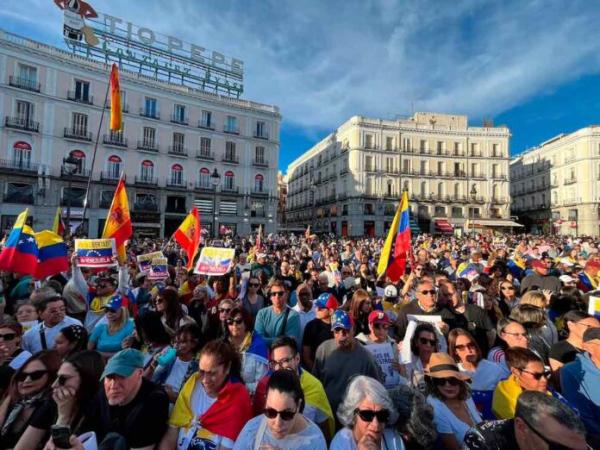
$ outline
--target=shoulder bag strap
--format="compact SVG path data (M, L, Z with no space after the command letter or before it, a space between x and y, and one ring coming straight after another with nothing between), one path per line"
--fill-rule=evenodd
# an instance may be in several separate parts
M255 439L253 450L258 450L260 449L263 437L266 430L267 423L266 419L263 414Z
M288 307L286 307L286 312L285 310L284 317L282 327L278 336L282 336L285 335L285 330L287 325L288 317L290 312L290 308Z
M41 321L39 330L40 338L41 345L43 350L47 350L48 347L47 344L45 333L45 329L43 323Z

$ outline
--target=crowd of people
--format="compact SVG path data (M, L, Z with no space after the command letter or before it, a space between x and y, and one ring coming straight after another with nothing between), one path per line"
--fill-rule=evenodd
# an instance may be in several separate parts
M96 270L80 267L73 256L70 271L40 281L19 273L0 273L0 449L159 449L163 450L345 449L486 449L493 450L600 449L600 256L597 239L578 237L491 234L461 237L420 235L412 240L413 251L401 280L393 280L376 272L384 240L372 238L351 239L332 236L272 235L258 243L251 237L203 243L235 248L235 259L226 275L208 277L187 269L186 253L170 242L147 239L132 240L128 246L128 261L114 269ZM139 267L135 256L162 250L169 263L168 278L154 281Z

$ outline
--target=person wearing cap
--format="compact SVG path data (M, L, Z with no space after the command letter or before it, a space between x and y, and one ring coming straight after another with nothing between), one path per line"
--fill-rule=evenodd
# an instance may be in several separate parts
M331 317L335 310L339 307L339 303L334 295L326 293L319 296L314 302L315 310L315 318L307 323L303 333L302 346L302 361L304 366L309 370L313 368L316 351L320 344L329 339L333 338L333 334L331 328Z
M559 280L561 281L562 285L562 286L561 293L563 288L577 287L577 282L578 280L567 274L564 274L559 276Z
M106 321L102 321L97 324L89 337L88 350L96 350L102 354L105 359L109 358L114 354L122 349L122 342L134 333L134 321L130 319L128 310L120 295L114 295L104 308L106 312Z
M380 372L379 367L369 351L364 348L355 338L353 334L353 326L349 314L342 310L336 310L332 316L331 321L331 329L335 337L322 343L318 348L316 353L313 374L320 380L324 387L334 412L342 399L346 387L351 378L357 374L370 376L380 381L382 377Z
M4 392L8 387L12 376L25 362L28 358L32 356L31 353L21 348L23 329L20 323L10 317L0 323L0 398L2 398Z
M560 292L561 286L560 280L556 277L549 274L549 266L546 261L539 259L533 259L531 263L532 272L521 281L520 292L522 294L531 289L544 290L548 290L557 295Z
M593 448L600 448L600 327L588 327L582 337L582 345L584 352L578 354L573 362L566 364L560 371L560 379L563 396L578 410L587 430L588 434L597 446Z
M273 271L272 266L267 263L267 255L264 253L258 253L256 256L256 262L251 264L251 275L255 277L259 277L259 272L264 272L268 279L274 275Z
M425 371L425 379L427 387L427 402L433 407L434 422L438 435L444 449L453 450L458 450L463 442L464 436L469 429L482 421L481 417L471 397L466 383L471 378L466 374L461 372L452 357L446 353L437 352L432 354Z
M143 377L144 355L138 350L129 348L120 351L109 359L101 377L103 388L92 404L82 429L93 430L96 434L98 443L109 433L116 433L120 435L126 440L128 448L137 449L153 449L160 441L167 429L169 409L169 400L164 390Z
M600 260L595 257L592 259L591 257L586 263L583 272L579 273L577 286L582 292L586 293L592 290L598 289L598 276L600 269Z
M382 302L381 302L384 311L388 316L392 322L396 320L401 306L398 302L399 298L398 295L398 291L395 285L389 283L384 289Z

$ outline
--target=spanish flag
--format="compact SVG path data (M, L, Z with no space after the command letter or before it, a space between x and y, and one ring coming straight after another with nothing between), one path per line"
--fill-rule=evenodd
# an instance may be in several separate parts
M408 192L404 191L402 198L395 215L381 254L377 269L378 275L380 276L386 273L393 283L396 283L404 274L411 249L411 234L409 217L408 196Z
M119 131L123 129L122 111L119 76L117 64L113 63L112 65L110 77L110 92L111 102L110 125L110 130L115 131Z
M65 232L65 225L62 219L62 212L61 207L58 207L55 215L52 230L55 233L60 236L63 236Z
M125 188L125 182L122 176L118 183L105 224L102 236L103 239L114 238L120 262L125 264L126 258L125 243L132 235L132 224L129 209L128 200Z
M38 249L33 230L26 224L28 213L28 208L18 216L0 254L0 270L8 271L23 274L34 275L36 270L38 254Z
M54 232L49 230L44 230L35 234L35 238L37 242L38 250L38 259L35 277L37 279L43 279L50 276L55 275L61 272L66 272L69 268L68 251L67 246L61 236Z
M188 270L193 267L194 259L198 250L200 239L200 235L201 231L200 226L200 220L198 211L196 207L194 207L173 235L173 239L186 251L188 257L187 268Z

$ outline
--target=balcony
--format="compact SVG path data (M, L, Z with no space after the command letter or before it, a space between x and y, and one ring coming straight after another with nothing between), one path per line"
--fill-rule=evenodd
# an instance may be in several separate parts
M207 182L203 182L199 180L195 183L194 189L199 191L206 192L211 192L211 193L215 191L215 187L209 183Z
M174 179L170 178L168 179L167 180L167 187L177 189L186 189L187 185L187 181L184 179Z
M169 154L177 156L182 156L187 157L188 155L187 149L183 146L179 145L172 145L174 146L169 146L168 151Z
M198 123L198 127L203 129L210 130L215 130L215 126L209 121L204 121L200 120Z
M149 202L145 201L147 202L135 202L133 205L133 210L136 212L152 212L154 213L159 212L159 205L153 202Z
M127 138L123 137L123 133L112 133L108 134L103 134L103 144L109 146L123 147L127 147L128 143Z
M269 138L269 136L267 132L263 131L264 132L260 133L255 132L254 134L254 138L259 139L268 140Z
M40 165L31 163L30 161L24 160L8 160L0 159L0 169L9 169L10 171L14 171L33 174L37 174L40 167Z
M153 140L138 140L137 145L137 149L145 151L158 152L159 150L158 144Z
M223 132L229 134L239 135L239 127L230 127L226 126L223 128Z
M128 113L129 111L129 105L127 104L122 104L121 107L121 111L124 113ZM110 110L111 108L111 107L110 103L107 103L106 108Z
M135 184L140 185L145 185L154 186L158 185L158 179L153 177L144 176L140 176L136 175L135 178Z
M222 157L222 162L232 164L239 164L239 158L235 155L226 155Z
M575 177L571 177L573 178L565 179L564 184L564 185L568 185L575 184L577 182L577 178Z
M239 193L239 187L237 186L224 186L221 188L221 192L223 193L227 193L231 194L234 193Z
M146 109L145 107L141 107L143 108L140 108L140 116L147 118L158 120L160 120L160 112L156 110Z
M507 181L507 177L506 175L498 174L492 174L491 178L494 180Z
M256 196L261 196L268 197L269 193L267 190L261 189L252 189L251 194L251 195Z
M196 158L198 159L210 161L214 161L215 157L214 153L204 150L198 150L196 154Z
M15 87L35 92L40 92L41 88L40 83L35 80L31 80L31 79L14 76L9 76L9 85Z
M189 119L188 117L184 115L184 116L178 114L172 113L170 121L175 124L185 125L189 125Z
M253 161L253 165L257 167L268 167L269 165L268 161L266 161L263 159L254 159Z
M105 182L112 183L117 183L119 179L119 174L117 174L113 172L106 171L102 171L101 174L100 179Z
M67 98L68 100L80 103L91 105L93 105L93 96L89 95L82 95L82 93L78 93L75 91L68 91L67 94Z
M66 127L64 130L64 137L68 139L72 139L77 140L91 142L92 140L92 132L87 132L87 128L70 128Z
M61 177L72 178L85 178L89 177L90 171L90 169L81 169L74 172L71 172L67 170L64 166L61 166Z
M493 204L504 204L508 202L507 198L503 197L492 197L491 202Z
M39 132L39 122L34 121L19 117L15 117L5 116L5 126L8 128L21 129L19 130L34 132Z

